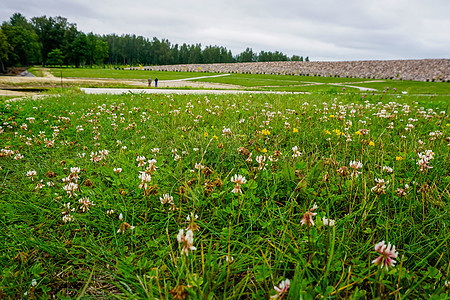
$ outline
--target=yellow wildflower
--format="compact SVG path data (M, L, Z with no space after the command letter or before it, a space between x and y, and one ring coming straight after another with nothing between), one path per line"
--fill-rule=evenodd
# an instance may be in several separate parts
M209 136L210 135L206 132L204 132L204 136L205 138Z
M339 130L338 129L334 129L333 131L336 135L340 136L338 135L343 135L343 133Z
M403 160L403 157L399 156L396 156L396 160L398 161Z
M369 144L371 146L375 146L375 143L372 141L370 141Z
M266 135L270 135L270 131L269 130L263 129L261 132L262 134L268 136Z
M264 147L261 151L261 152L266 153L267 151L266 147L265 149Z
M298 129L297 128L293 128L293 133L297 133L298 131Z
M213 138L217 139L219 138L215 135L214 134Z
M334 118L335 116L334 115L330 115L329 118Z
M362 134L359 130L354 133L357 135L361 135L362 137Z

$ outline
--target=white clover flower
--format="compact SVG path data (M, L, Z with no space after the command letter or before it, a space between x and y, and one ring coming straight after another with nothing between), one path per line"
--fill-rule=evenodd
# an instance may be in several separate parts
M393 168L388 166L383 166L382 171L385 172L389 173L393 173Z
M67 214L62 217L62 221L65 223L71 222L75 219L74 218L72 215L68 214Z
M184 230L182 229L180 229L177 236L177 239L180 244L182 244L182 254L188 256L189 252L190 249L192 251L197 249L195 248L197 247L193 246L193 241L194 235L192 231L191 230L187 230L186 233L186 235L184 235Z
M322 218L323 224L325 226L331 226L329 227L335 226L335 220L332 219L328 219L325 217Z
M161 204L167 204L165 203L173 204L173 197L168 194L163 194L163 197L160 197Z

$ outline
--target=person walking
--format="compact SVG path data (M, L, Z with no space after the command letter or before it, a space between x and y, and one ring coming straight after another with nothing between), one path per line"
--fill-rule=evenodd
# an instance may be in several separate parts
M150 88L152 80L150 76L148 79L148 85Z
M158 78L155 78L155 87L157 87L158 82Z

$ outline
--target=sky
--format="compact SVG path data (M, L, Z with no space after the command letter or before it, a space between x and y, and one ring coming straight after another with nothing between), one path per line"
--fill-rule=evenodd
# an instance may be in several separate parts
M19 12L28 19L45 15L49 17L61 16L67 18L70 23L75 23L80 31L101 34L135 34L150 38L167 39L173 44L192 44L201 43L203 47L210 45L224 46L236 55L248 48L257 53L261 51L280 51L289 56L295 55L307 57L314 61L377 60L439 58L450 58L450 0L249 0L127 0L4 0L0 8L0 22L8 21L14 12Z

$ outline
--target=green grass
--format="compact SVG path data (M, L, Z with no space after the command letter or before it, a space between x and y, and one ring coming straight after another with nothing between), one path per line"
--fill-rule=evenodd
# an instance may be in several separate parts
M448 111L442 114L444 97L430 102L428 97L398 96L394 94L370 95L331 92L306 95L121 95L85 95L75 91L35 101L0 103L1 120L0 191L0 292L3 298L62 298L173 299L169 292L177 290L193 299L266 299L275 294L274 286L290 278L290 286L283 299L348 298L416 299L425 297L448 299L450 226L449 192L450 176L448 172L450 123ZM397 265L386 270L371 263L378 256L373 246L383 240L397 246ZM184 255L176 233L193 227L193 249ZM417 155L431 149L435 155L428 163L432 168L420 171ZM231 179L237 174L244 176L248 182L241 184L242 194L232 192L236 185ZM301 221L315 204L314 226L302 225ZM379 177L389 182L381 194L371 191ZM358 177L351 176L350 161L362 162ZM322 217L335 220L335 227L324 226ZM160 202L164 194L173 196L173 204ZM145 171L152 176L150 182L144 182L140 174ZM78 185L71 193L66 191L70 183ZM139 166L139 156L145 156L145 166ZM154 157L156 169L146 169ZM382 166L393 167L393 174L384 170ZM295 157L294 146L302 153ZM199 217L186 220L191 213ZM113 168L123 168L119 175ZM407 124L415 125L410 132Z
M37 77L43 77L43 73L42 68L38 67L33 67L26 70Z
M207 73L185 72L170 72L158 71L136 70L124 70L104 69L72 68L51 68L50 70L53 75L59 77L62 71L62 77L72 78L99 78L122 79L126 80L129 79L137 79L146 80L150 77L153 79L157 78L160 80L172 80L196 77L201 76L207 76L216 75L219 73Z
M357 84L353 84L357 86L379 89L377 90L381 91L386 90L387 86L391 89L395 87L399 91L405 91L409 93L416 94L443 94L450 97L450 83L446 82L428 82L406 81L392 80L388 80L384 82Z
M17 96L0 96L0 103L6 102L5 101L13 98L17 98Z
M241 86L248 89L261 90L288 91L326 91L330 89L342 90L343 86L348 91L360 92L357 88L350 87L347 85L378 89L379 94L388 87L391 89L396 88L398 92L405 91L414 94L429 94L450 95L450 83L444 82L424 82L393 80L378 80L370 79L350 78L307 76L277 75L249 74L239 74L233 73L229 76L199 79L195 81L230 84ZM51 73L59 77L62 71L63 77L80 78L100 78L123 79L137 79L144 80L150 77L162 80L170 80L192 78L203 76L209 76L216 75L219 73L197 72L182 72L131 70L119 70L92 68L81 68L77 69L71 68L52 68Z

